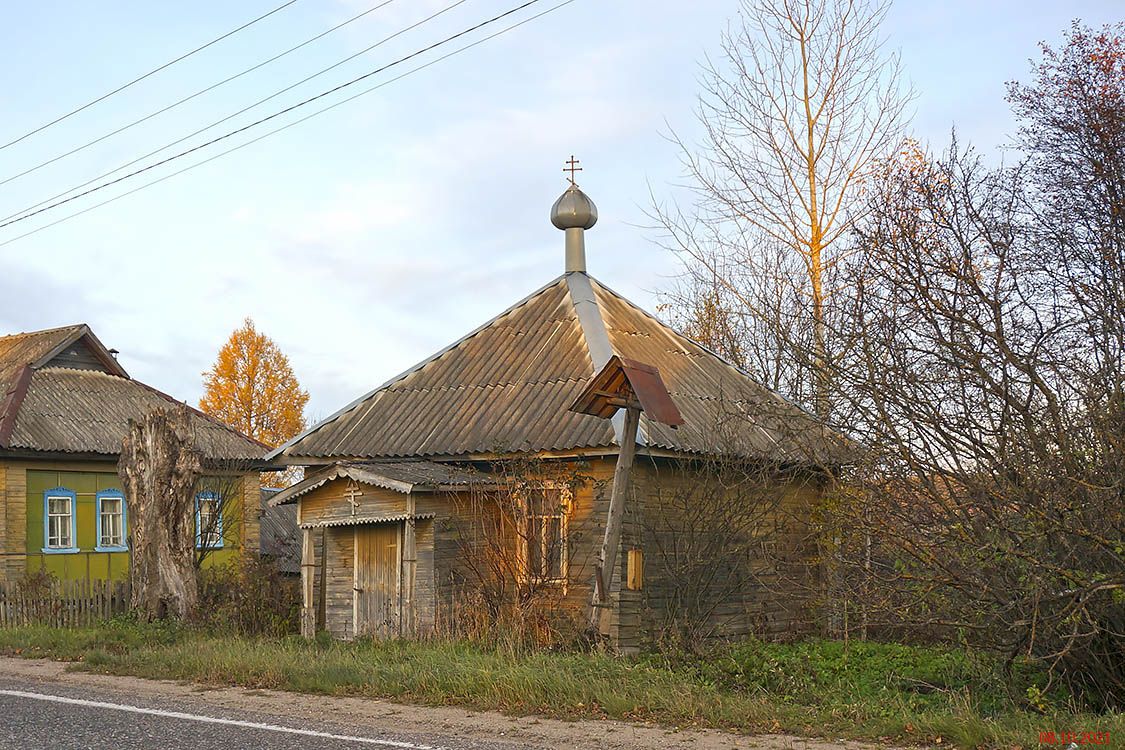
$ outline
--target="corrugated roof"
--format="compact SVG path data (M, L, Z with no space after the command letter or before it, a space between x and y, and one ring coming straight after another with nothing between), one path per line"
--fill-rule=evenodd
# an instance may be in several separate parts
M763 386L713 352L689 339L595 280L595 291L614 352L623 357L655 365L685 423L675 429L641 416L641 428L648 446L700 454L724 452L789 460L841 460L850 447L845 438L821 425L804 410Z
M809 414L753 381L748 375L683 336L584 273L567 273L555 280L447 348L344 408L276 451L298 464L302 458L452 457L615 447L616 439L611 421L567 410L595 374L592 349L600 360L614 354L656 367L686 423L676 430L642 418L639 444L696 454L734 453L785 460L839 460L847 440L819 425ZM580 317L575 303L584 306ZM606 338L612 351L604 352Z
M364 525L371 525L383 523L398 522L409 520L426 520L435 518L437 513L431 512L417 514L409 514L403 513L391 515L368 517L349 517L327 520L319 522L301 524L300 528L307 529Z
M0 337L0 448L58 453L118 455L130 419L140 419L154 409L181 405L175 399L131 378L85 323ZM199 448L210 459L259 459L268 447L193 409L189 409Z
M613 432L607 421L566 411L594 372L581 327L571 302L565 278L558 279L448 348L396 378L289 444L287 456L368 458L449 455L488 452L505 453L613 445Z
M15 417L14 423L6 448L48 452L118 454L130 419L138 419L157 408L169 409L178 404L175 400L139 382L97 371L59 368L44 368L33 372ZM261 444L210 418L190 409L190 416L198 446L210 459L259 459L264 449Z

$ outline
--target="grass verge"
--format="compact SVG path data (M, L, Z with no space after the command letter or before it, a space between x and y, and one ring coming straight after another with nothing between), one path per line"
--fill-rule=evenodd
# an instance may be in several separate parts
M1087 715L1068 709L1066 695L1046 690L1040 675L1024 668L1016 677L1020 697L1012 697L996 661L956 649L924 648L885 644L812 641L796 644L748 643L716 650L704 658L660 657L617 658L599 654L535 652L520 653L461 642L309 642L296 638L266 639L211 634L170 625L144 625L121 621L94 628L67 630L34 627L0 630L0 654L72 660L74 670L321 694L375 697L432 705L452 705L565 718L608 717L683 727L712 727L750 733L763 731L964 747L1038 747L1040 731L1107 732L1115 743L1125 738L1125 715ZM1028 708L1028 695L1038 710Z

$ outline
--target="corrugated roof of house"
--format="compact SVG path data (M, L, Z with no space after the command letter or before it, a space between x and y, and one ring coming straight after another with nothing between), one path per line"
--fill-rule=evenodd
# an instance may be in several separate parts
M574 272L561 276L463 338L332 415L273 453L298 464L304 459L439 457L444 458L585 449L613 449L619 444L614 422L567 410L586 384L613 354L656 366L686 422L678 430L641 418L639 444L690 454L737 454L781 460L842 462L851 444L792 403L765 388L714 353L694 343L584 273Z
M0 338L0 385L5 389L0 400L0 449L51 453L117 455L131 419L138 419L157 408L171 409L181 405L173 398L129 377L85 324ZM258 460L268 447L193 409L189 411L198 446L208 458ZM73 350L76 346L90 355L90 370L58 366L60 352Z

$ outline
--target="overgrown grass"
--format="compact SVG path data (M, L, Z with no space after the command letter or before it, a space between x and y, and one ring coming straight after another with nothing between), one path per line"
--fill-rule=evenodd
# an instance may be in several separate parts
M747 643L714 651L705 658L647 656L630 659L597 654L522 652L451 641L342 643L323 639L310 643L295 637L275 639L222 636L171 625L145 625L117 620L93 629L61 630L34 627L0 631L0 653L71 660L77 670L333 695L370 696L434 705L452 705L563 717L614 717L678 726L708 726L745 732L778 731L809 735L931 743L969 747L1036 747L1040 730L1106 732L1118 743L1125 737L1125 715L1095 716L1073 712L1064 693L1047 690L1041 675L1022 667L1016 695L1010 693L998 662L960 650L880 644L813 641L796 644ZM1028 694L1040 710L1039 714L1028 705Z

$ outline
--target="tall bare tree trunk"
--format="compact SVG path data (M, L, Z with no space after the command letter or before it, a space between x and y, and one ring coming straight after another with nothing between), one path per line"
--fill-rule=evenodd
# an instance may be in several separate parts
M170 412L157 409L138 422L130 420L128 433L123 442L118 469L126 497L131 530L130 539L131 607L146 619L182 618L194 612L198 596L194 559L194 519L193 494L201 469L201 455L195 446L187 409Z
M671 294L672 316L688 323L688 333L697 333L700 309L707 313L705 331L722 331L724 352L749 353L750 372L764 383L777 383L789 396L809 406L826 421L834 409L832 366L847 343L834 336L833 299L838 292L839 241L867 208L862 188L898 148L910 92L899 87L899 56L885 54L879 27L890 6L890 0L742 0L740 19L722 37L723 66L706 64L698 116L705 133L699 147L677 140L683 152L691 200L690 208L655 206L653 216L666 234L662 241L684 258L688 295ZM701 292L721 303L700 306L691 293ZM743 339L728 342L730 332Z

